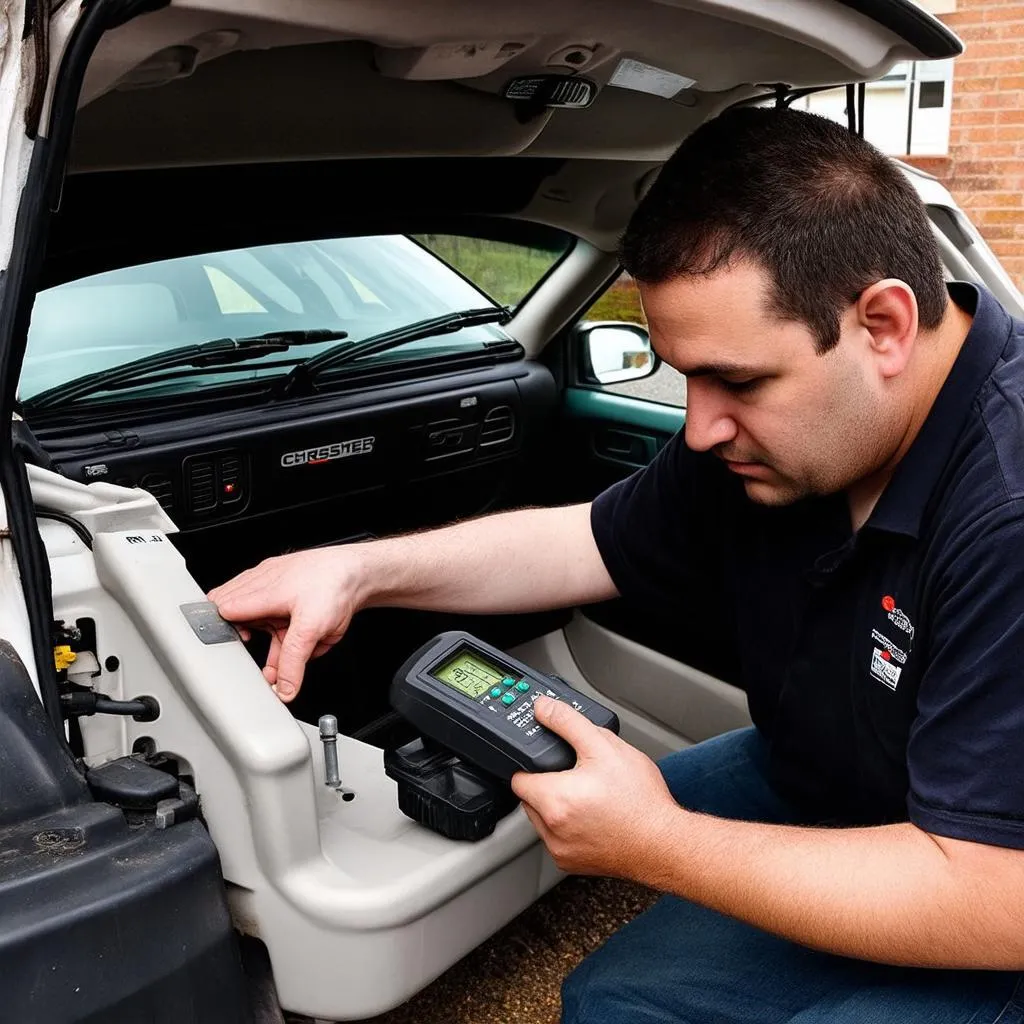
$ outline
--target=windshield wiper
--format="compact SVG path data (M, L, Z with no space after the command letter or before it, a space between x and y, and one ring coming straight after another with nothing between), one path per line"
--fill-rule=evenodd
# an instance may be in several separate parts
M272 353L285 351L294 346L346 339L348 332L328 329L276 331L237 339L225 338L176 348L82 376L39 393L23 404L28 411L49 408L103 391L131 385L159 371L181 367L209 367L245 361Z
M407 343L461 330L468 327L492 323L505 324L512 318L512 311L507 307L488 306L455 312L423 320L378 334L356 342L335 346L296 365L282 381L277 390L277 397L288 397L294 394L300 385L308 386L324 370L337 368L357 360Z

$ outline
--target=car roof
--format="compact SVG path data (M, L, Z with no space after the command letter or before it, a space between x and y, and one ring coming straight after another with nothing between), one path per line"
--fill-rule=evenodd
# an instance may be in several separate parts
M106 33L90 61L79 104L61 213L55 223L48 284L66 278L64 238L75 238L79 274L92 244L104 247L102 214L124 205L125 230L148 233L152 258L181 253L176 233L222 227L231 236L230 220L267 220L270 212L334 223L340 230L389 230L430 214L510 217L563 228L608 249L664 160L693 128L732 104L783 86L797 88L877 79L899 60L947 58L961 51L958 39L910 0L802 0L786 3L739 0L526 0L499 3L476 0L173 0ZM551 73L590 78L598 93L586 109L528 109L502 95L511 79ZM172 220L161 211L166 197L197 183L221 192L218 202L205 196Z

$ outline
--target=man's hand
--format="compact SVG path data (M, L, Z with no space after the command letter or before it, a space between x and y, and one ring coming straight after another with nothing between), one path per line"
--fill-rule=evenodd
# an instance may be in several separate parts
M243 638L247 640L255 628L270 633L271 645L263 674L282 701L289 702L299 691L308 659L322 654L341 639L358 607L352 567L342 548L304 551L268 559L214 589L207 595L223 618L239 624Z
M598 874L643 880L645 856L670 833L670 826L683 812L667 789L661 773L652 760L607 729L595 725L565 702L539 698L534 705L537 721L569 742L577 752L577 765L571 770L554 773L516 773L512 780L513 789L557 865L564 871L582 874Z

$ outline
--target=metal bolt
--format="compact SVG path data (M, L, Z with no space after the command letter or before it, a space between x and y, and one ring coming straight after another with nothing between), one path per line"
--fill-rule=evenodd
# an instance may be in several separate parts
M336 789L340 788L341 782L337 749L338 724L335 715L322 715L319 720L320 738L324 748L325 776L325 784L330 787Z

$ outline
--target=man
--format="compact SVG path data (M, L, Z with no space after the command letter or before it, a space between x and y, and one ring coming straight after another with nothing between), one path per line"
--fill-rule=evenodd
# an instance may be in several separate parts
M671 894L620 932L568 979L563 995L565 1022L1024 1022L1024 534L1024 331L983 288L944 284L937 249L918 197L890 161L834 123L798 112L746 109L714 119L685 140L638 209L621 244L622 262L639 283L654 346L688 381L687 425L651 465L583 506L512 512L421 535L269 560L210 594L225 617L273 632L266 677L285 701L295 695L306 660L339 639L357 609L374 605L500 612L589 603L618 595L661 614L698 649L731 654L756 724L654 762L561 704L537 704L537 717L577 748L577 768L557 775L517 775L512 784L548 849L565 870L631 877Z

